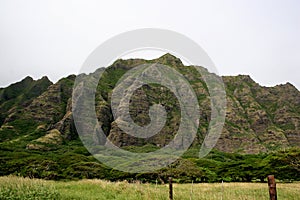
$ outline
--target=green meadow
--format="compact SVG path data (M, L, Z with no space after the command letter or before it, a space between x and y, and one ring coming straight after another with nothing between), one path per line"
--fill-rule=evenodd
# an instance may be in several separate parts
M76 199L80 200L85 199L90 200L94 199L103 200L115 199L120 200L156 200L168 200L168 184L133 183L129 183L125 181L119 182L113 182L95 179L89 180L88 179L76 181L49 181L45 180L24 178L13 176L6 176L4 177L0 177L0 199L6 200L53 199L71 200ZM189 200L193 199L202 200L259 200L268 200L269 198L267 183L201 183L193 184L173 184L174 199L183 200ZM300 183L277 183L277 187L278 199L291 200L295 200L299 199L300 191Z

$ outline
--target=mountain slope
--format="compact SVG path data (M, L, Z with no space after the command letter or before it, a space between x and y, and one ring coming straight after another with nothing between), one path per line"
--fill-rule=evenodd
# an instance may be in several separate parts
M249 76L240 75L222 77L226 88L227 101L226 122L222 134L216 145L216 149L227 152L255 153L275 150L293 146L300 146L300 132L299 128L300 116L300 92L289 83L272 87L263 87L253 81ZM101 80L98 85L96 96L96 109L98 120L109 139L118 146L125 148L136 146L153 145L159 147L164 146L172 140L180 124L180 106L174 95L168 88L153 84L146 85L136 90L131 99L130 110L130 115L135 122L142 126L149 124L150 120L148 113L150 106L159 103L163 104L167 111L167 121L163 129L156 135L146 139L136 138L125 133L119 128L111 112L110 103L112 90L119 79L129 70L143 63L160 63L171 67L181 73L189 82L197 95L200 108L200 120L197 137L192 146L198 147L207 133L211 110L210 105L209 93L205 81L193 66L184 66L180 60L169 53L157 59L148 61L140 59L118 60L106 69ZM27 139L27 149L35 149L50 150L54 146L73 139L78 139L72 116L71 97L75 76L72 75L53 84L45 77L35 82L29 76L20 82L0 90L0 105L2 126L0 130L1 141L7 142L29 135L31 140ZM22 133L22 126L29 125ZM89 76L96 76L97 71Z

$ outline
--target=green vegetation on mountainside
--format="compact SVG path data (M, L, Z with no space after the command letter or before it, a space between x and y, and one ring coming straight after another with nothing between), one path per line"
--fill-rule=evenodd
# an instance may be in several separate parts
M167 53L160 58L149 61L140 59L118 60L105 70L97 87L95 98L95 106L98 120L108 138L116 145L126 150L134 152L149 152L154 151L169 143L174 137L180 124L180 105L173 92L166 87L155 84L144 85L133 93L129 107L131 117L137 125L144 126L150 123L149 108L153 105L159 103L165 107L167 114L166 124L162 130L154 136L146 139L136 138L124 133L117 125L110 108L112 91L120 78L129 70L141 64L158 62L173 68L183 75L187 79L197 96L200 109L200 119L197 135L190 149L177 161L168 167L152 173L140 174L130 174L110 169L97 161L83 146L77 134L72 115L72 93L75 75L68 76L53 84L45 77L39 80L35 81L28 77L22 81L0 90L0 175L16 175L54 180L65 179L98 178L110 180L140 180L165 182L168 176L173 176L176 182L188 182L192 180L196 182L233 181L261 181L269 174L275 174L277 178L284 180L299 180L300 147L300 92L289 83L273 87L263 87L254 82L250 77L245 75L223 77L227 95L227 105L225 126L214 151L204 158L197 158L201 144L207 132L211 114L209 92L201 74L192 66L184 66L179 59ZM85 76L95 77L104 69L100 69L93 73Z

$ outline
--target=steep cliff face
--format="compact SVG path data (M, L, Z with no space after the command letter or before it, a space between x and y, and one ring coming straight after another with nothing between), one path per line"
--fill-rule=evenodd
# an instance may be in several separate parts
M228 152L256 153L293 146L300 146L300 92L290 83L273 87L263 87L253 81L249 76L240 75L222 77L226 88L227 103L226 120L222 134L216 145L217 149ZM207 133L211 113L209 93L205 82L197 70L191 66L184 66L180 60L169 53L157 59L153 60L132 59L126 60L118 60L106 69L98 85L95 97L95 108L98 120L109 140L118 146L125 147L135 145L140 146L151 144L161 147L169 143L174 137L180 125L180 105L173 92L163 86L155 84L144 85L134 92L130 101L130 115L134 122L142 127L150 124L149 109L152 105L159 103L164 106L167 113L166 123L163 129L155 135L146 139L136 138L125 133L119 128L111 110L110 104L112 92L118 80L129 70L141 64L148 63L160 63L175 69L187 79L197 96L200 109L200 121L197 136L192 146L199 146ZM74 81L76 77L72 75L53 84L46 78L37 81L27 78L20 82L5 88L0 89L0 105L2 126L0 130L1 142L19 139L27 134L32 136L26 148L50 150L46 144L58 145L62 142L77 138L76 129L73 121L71 100ZM25 123L31 122L32 128L22 132L20 121ZM97 71L89 76L96 76Z
M291 145L295 145L299 146L299 129L298 124L300 120L299 115L300 112L299 107L299 101L300 99L299 92L295 87L288 83L284 85L280 85L273 87L261 87L248 76L239 76L235 77L224 77L224 81L227 86L227 96L229 97L239 105L234 107L239 109L228 115L227 120L234 123L241 129L249 133L252 132L256 138L256 143L262 145L256 145L255 148L263 145L263 149L274 149L277 147L286 147ZM244 124L234 121L242 118L238 117L234 117L237 115L244 115ZM232 106L228 106L228 112ZM249 150L251 148L245 148Z

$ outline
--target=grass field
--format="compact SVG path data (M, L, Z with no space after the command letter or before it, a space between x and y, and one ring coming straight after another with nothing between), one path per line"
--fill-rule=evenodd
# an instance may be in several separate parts
M0 177L0 199L2 200L8 199L12 200L17 199L70 199L94 199L105 200L109 199L128 200L153 200L157 199L164 200L168 200L168 185L143 184L135 183L135 184L124 182L109 182L101 180L87 180L63 182L57 182L34 179L22 178L11 176ZM189 200L191 199L208 200L269 200L267 183L202 183L200 184L174 184L173 187L175 200ZM278 199L291 200L298 200L300 197L300 183L278 183L277 185Z

